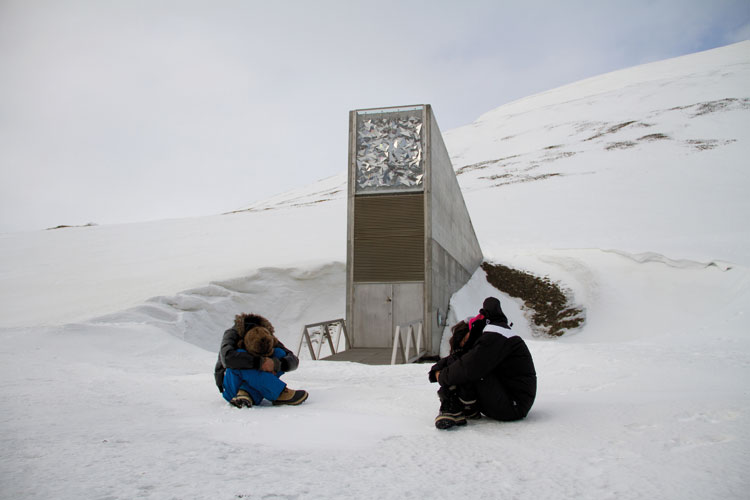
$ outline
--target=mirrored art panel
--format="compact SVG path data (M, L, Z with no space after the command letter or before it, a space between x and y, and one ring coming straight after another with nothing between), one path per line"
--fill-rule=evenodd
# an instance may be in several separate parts
M357 119L356 156L356 192L407 191L422 191L424 175L422 130L423 126L421 107L409 112L389 112L360 114Z

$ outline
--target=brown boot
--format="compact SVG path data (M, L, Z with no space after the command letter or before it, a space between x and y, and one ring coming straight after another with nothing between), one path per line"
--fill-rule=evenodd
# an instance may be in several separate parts
M241 389L240 389L235 397L231 399L230 404L238 408L242 408L245 407L249 408L253 406L252 400L247 392Z
M285 387L279 396L274 402L273 400L273 405L298 405L305 401L308 397L308 393L303 390L293 390Z

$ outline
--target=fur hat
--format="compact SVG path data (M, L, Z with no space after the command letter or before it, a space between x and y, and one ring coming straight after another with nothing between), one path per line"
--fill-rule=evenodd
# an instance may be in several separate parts
M243 341L244 347L251 355L258 356L271 357L273 352L276 341L275 337L271 334L269 330L260 326L255 326L246 332Z
M262 327L268 330L273 335L275 332L273 325L264 317L256 314L246 313L235 315L234 329L242 338L248 330L256 326Z

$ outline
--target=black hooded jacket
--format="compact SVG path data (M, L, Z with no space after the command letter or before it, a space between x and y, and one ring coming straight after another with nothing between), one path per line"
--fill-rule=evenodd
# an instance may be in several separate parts
M470 342L462 349L441 360L430 369L430 380L436 380L443 387L459 386L469 384L478 387L480 405L483 413L496 418L507 419L507 409L502 407L499 393L505 393L511 400L519 419L525 417L533 404L536 395L537 383L535 368L531 354L523 339L517 336L513 336L505 316L500 309L499 300L496 304L488 298L480 312L484 316L473 322L470 335ZM436 371L440 372L438 381L434 375Z
M235 325L224 332L215 369L215 381L220 393L223 392L223 381L226 368L243 370L244 369L260 369L264 357L253 355L247 352L237 352L241 348L240 343L246 331L255 326L261 326L267 329L272 335L275 330L268 320L261 316L253 314L240 314L235 319ZM280 348L286 352L285 356L279 359L273 358L275 363L274 371L289 372L298 369L299 359L276 338L274 348Z

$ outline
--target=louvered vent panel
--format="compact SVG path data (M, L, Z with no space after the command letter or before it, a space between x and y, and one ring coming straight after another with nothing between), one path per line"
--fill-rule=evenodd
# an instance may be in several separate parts
M356 196L354 200L354 213L353 278L355 282L379 282L424 281L424 194L415 194Z

